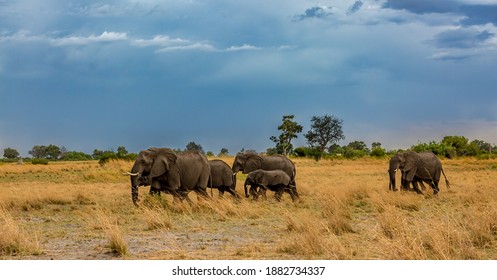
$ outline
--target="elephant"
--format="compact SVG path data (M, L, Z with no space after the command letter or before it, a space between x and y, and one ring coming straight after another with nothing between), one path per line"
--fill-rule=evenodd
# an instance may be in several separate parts
M260 169L268 171L273 170L281 170L285 172L290 178L290 184L294 186L293 191L297 199L299 196L296 188L296 184L295 180L296 172L295 164L291 160L285 156L281 155L275 155L267 156L259 155L255 153L238 153L235 158L232 166L232 170L234 174L235 174L241 170L243 174L247 174L253 171Z
M229 165L222 160L216 159L208 161L211 169L212 188L217 188L219 192L219 197L223 196L224 192L227 191L237 199L241 198L239 194L235 192L236 182L236 174L233 173Z
M257 200L258 196L257 188L259 187L263 189L265 194L265 190L270 190L276 192L275 197L277 201L280 201L282 196L283 192L288 192L294 202L298 198L295 194L295 186L291 184L291 179L289 175L282 170L266 170L258 169L248 173L248 174L244 184L245 196L249 197L247 190L247 186L251 185L250 192L254 196L254 200Z
M434 195L440 191L438 186L441 174L443 174L447 188L450 188L450 184L443 170L441 161L431 152L422 152L418 153L413 151L406 151L408 152L398 153L391 158L389 164L389 177L390 181L389 185L389 189L395 191L397 190L396 186L395 173L397 169L400 169L402 174L401 188L405 190L409 190L409 185L412 184L414 189L417 193L422 193L419 188L418 183L424 188L423 182L426 182L433 189Z
M140 151L129 174L131 181L131 192L133 204L138 207L138 186L151 184L150 194L158 194L162 191L172 194L176 198L181 200L186 199L189 192L193 190L205 198L210 198L205 189L210 185L210 166L206 157L198 152L188 152L176 154L174 151L168 148L148 148L150 149Z

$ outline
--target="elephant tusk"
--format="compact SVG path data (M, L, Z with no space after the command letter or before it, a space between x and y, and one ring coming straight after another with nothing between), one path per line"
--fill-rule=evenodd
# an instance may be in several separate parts
M126 172L122 173L123 175L136 176L140 175L140 173L133 173L129 172Z

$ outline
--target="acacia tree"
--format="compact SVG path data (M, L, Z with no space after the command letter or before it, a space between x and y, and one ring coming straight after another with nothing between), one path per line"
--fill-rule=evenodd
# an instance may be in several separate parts
M189 142L186 146L186 151L198 151L203 154L204 153L203 149L201 145L196 143L193 141Z
M278 137L274 136L270 136L270 140L276 143L276 151L281 154L286 155L290 153L293 149L293 145L291 143L292 139L297 138L298 133L302 132L303 127L293 120L295 115L285 115L282 119L282 124L278 128L282 133Z
M313 116L311 119L311 128L304 136L307 140L308 144L316 150L314 157L317 161L326 149L328 149L331 145L335 144L339 141L345 139L342 128L343 120L338 118L333 115L326 115L322 116Z
M4 149L4 157L8 159L13 159L18 158L20 154L19 153L17 150L9 147Z

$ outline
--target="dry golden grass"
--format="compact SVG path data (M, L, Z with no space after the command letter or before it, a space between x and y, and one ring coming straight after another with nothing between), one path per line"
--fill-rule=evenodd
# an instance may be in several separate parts
M0 259L250 259L493 259L497 258L497 160L460 159L443 161L445 171L453 187L448 190L442 181L438 196L427 190L422 196L409 192L388 192L387 159L325 160L294 159L297 169L297 185L301 199L300 203L293 203L287 193L278 204L270 192L266 201L236 200L228 194L218 199L216 189L212 200L198 200L194 192L189 195L194 204L174 203L170 195L163 195L159 198L147 197L148 187L140 188L141 207L135 208L132 204L128 177L120 174L131 169L132 162L114 161L102 167L97 162L51 163L45 166L6 164L0 166ZM242 194L245 175L238 174L237 191ZM225 161L231 166L233 157L224 157Z
M12 256L13 255L23 255L25 254L38 255L42 253L42 250L38 241L36 234L30 234L21 228L19 222L15 220L9 212L0 206L0 253L3 254Z

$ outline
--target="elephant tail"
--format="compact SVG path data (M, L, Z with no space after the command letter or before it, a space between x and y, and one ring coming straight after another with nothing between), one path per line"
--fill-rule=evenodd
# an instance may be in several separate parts
M444 171L443 168L441 170L443 175L445 179L445 183L448 190L450 187L450 183L446 176Z
M211 176L210 174L208 183L211 190L211 197L214 197L213 194L212 178L212 174Z

